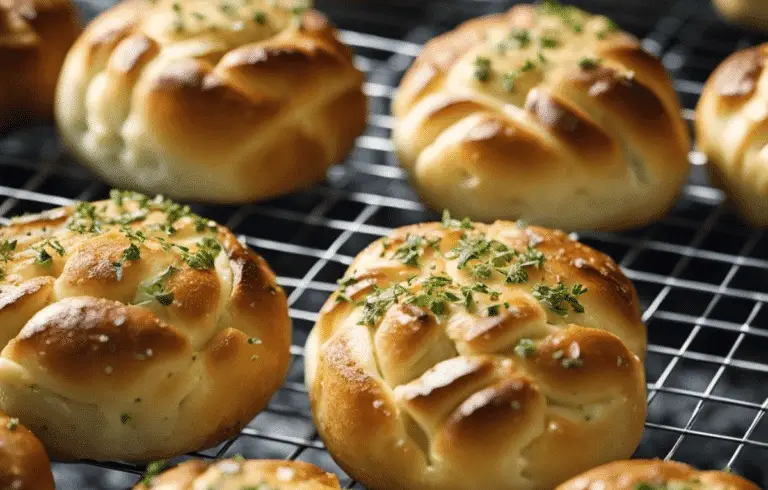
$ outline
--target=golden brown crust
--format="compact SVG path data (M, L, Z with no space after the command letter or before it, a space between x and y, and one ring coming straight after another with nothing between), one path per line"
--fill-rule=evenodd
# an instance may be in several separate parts
M555 490L586 490L596 488L607 490L627 490L639 488L683 488L693 490L759 490L756 485L735 474L721 471L699 471L688 465L672 461L650 460L631 460L614 462L589 471L558 486Z
M18 418L13 418L0 412L0 488L18 490L55 490L54 482L49 459L41 442L36 438L34 434L21 424Z
M714 4L722 15L729 21L765 31L768 30L768 11L766 11L765 6L760 0L713 0Z
M734 53L721 63L706 82L696 110L696 132L698 148L707 156L713 182L724 190L731 201L746 220L757 226L768 226L768 153L765 149L768 144L768 119L765 108L765 102L768 95L765 89L766 72L764 66L768 53L768 45L764 44Z
M239 490L247 488L260 488L276 490L341 490L336 476L308 463L296 461L225 459L214 462L195 460L187 461L171 469L151 478L151 485L141 482L133 490L148 490L149 488L161 490L191 490L200 488L220 490Z
M397 121L393 135L398 155L416 188L428 205L482 220L522 218L540 225L571 229L589 228L614 229L643 225L665 213L685 180L690 140L672 84L659 60L644 52L637 40L615 28L607 19L566 6L544 7L517 5L506 13L476 19L430 41L405 75L392 107ZM541 199L544 188L548 197Z
M58 76L68 50L80 32L79 21L75 7L71 0L1 0L0 5L0 66L6 67L0 79L0 130L17 125L27 125L39 121L47 121L53 118L54 95Z
M471 230L431 223L402 227L370 245L353 260L339 290L326 303L306 345L306 378L316 425L331 454L345 470L371 489L467 490L480 488L509 489L551 489L555 484L597 464L631 455L640 439L645 415L645 390L643 369L646 341L634 287L610 258L573 240L561 232L500 221L490 225L474 223ZM562 304L545 291L560 282L578 297L576 306ZM521 265L527 278L505 281L513 265L540 257L538 264ZM493 264L491 272L481 272L486 264ZM577 283L588 289L578 294Z
M56 112L60 128L70 148L109 181L121 187L138 188L183 198L217 202L239 202L276 196L322 180L328 167L343 158L365 126L366 102L362 92L363 74L353 66L351 50L339 41L336 31L320 13L309 10L295 17L286 1L257 0L232 4L191 0L126 0L94 19L72 49L63 69Z
M0 370L0 406L12 413L21 413L56 457L143 460L160 458L210 446L240 430L265 404L282 381L289 362L290 332L286 298L264 260L238 242L231 232L169 200L115 191L110 201L79 204L39 215L20 218L0 231L0 332L4 340ZM105 430L92 431L96 423Z

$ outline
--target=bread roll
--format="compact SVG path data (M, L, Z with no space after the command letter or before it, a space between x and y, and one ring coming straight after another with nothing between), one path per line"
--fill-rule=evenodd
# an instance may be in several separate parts
M40 441L25 427L20 423L18 418L10 417L4 413L0 413L0 488L7 490L55 490L54 482L49 459Z
M393 106L396 125L393 136L399 159L425 203L432 207L483 220L522 218L539 225L570 229L619 229L643 225L660 217L668 210L685 180L688 170L689 137L672 84L660 61L642 50L636 39L618 29L609 19L547 1L541 6L519 5L504 13L469 21L455 30L430 41L404 77Z
M710 174L714 184L723 189L737 209L748 221L757 226L768 226L768 110L768 77L763 67L768 56L768 43L737 52L728 57L713 73L705 84L696 112L696 132L698 148L708 157Z
M714 4L722 15L727 19L732 22L763 30L768 30L768 1L764 0L713 0Z
M62 64L68 50L77 37L80 30L76 10L71 0L0 0L0 131L12 126L29 124L53 119L53 104L56 84Z
M555 490L589 490L593 489L612 490L633 490L640 489L644 490L665 489L706 490L760 490L756 485L735 474L721 471L699 471L685 464L672 461L650 460L617 461L594 469L558 486Z
M240 202L280 195L322 180L329 166L343 158L365 126L366 101L362 91L363 74L354 67L350 50L337 39L335 31L321 14L311 10L297 13L285 7L289 0L217 1L185 0L126 0L96 18L77 41L66 60L58 89L57 116L63 139L77 156L113 185L188 199L216 202Z
M643 365L646 341L635 289L612 260L559 232L533 227L524 229L503 220L490 225L446 221L447 227L433 222L396 229L388 238L374 242L354 259L338 291L328 299L306 345L306 379L316 425L332 456L349 474L372 490L550 490L558 483L598 464L632 455L640 439L647 410Z
M298 461L256 460L243 460L241 457L213 462L194 460L183 463L174 468L159 475L149 472L133 490L195 490L199 489L212 490L341 490L337 477L311 464Z
M290 358L290 325L285 295L265 261L240 243L228 229L191 213L189 208L160 197L152 199L134 193L114 191L111 200L76 205L18 219L0 230L0 341L0 407L9 413L23 414L24 422L37 434L53 457L144 461L209 447L236 433L260 411L283 380Z

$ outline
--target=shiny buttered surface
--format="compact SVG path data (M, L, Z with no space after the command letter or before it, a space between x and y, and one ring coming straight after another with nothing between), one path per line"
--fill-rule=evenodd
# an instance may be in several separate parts
M195 490L201 489L208 490L341 490L337 477L311 464L297 461L259 460L245 460L241 458L235 458L211 462L195 460L183 463L172 469L162 473L154 472L151 464L148 472L134 490Z
M44 443L52 456L63 458L143 460L163 458L213 445L236 433L260 411L283 380L289 361L290 326L285 295L264 260L241 244L230 231L163 197L152 199L134 193L113 191L111 200L92 203L84 202L40 214L21 217L0 230L0 367L0 407L9 413L23 414L23 421Z
M393 137L401 164L409 173L414 186L428 205L478 219L522 218L541 225L569 229L617 229L643 225L663 215L671 205L687 175L689 138L672 84L660 61L642 50L636 39L618 29L611 20L552 2L540 6L520 5L505 13L472 20L453 31L430 41L404 78L392 108L397 122Z
M9 416L0 412L0 488L7 490L55 490L54 482L50 466L50 461L41 442L27 428L23 426L18 418Z
M700 150L707 155L713 182L724 190L739 212L755 226L768 226L768 126L765 119L768 114L768 76L763 68L768 57L768 43L737 52L728 57L712 74L705 85L697 107L696 122L697 143Z
M632 460L615 462L593 469L559 486L554 490L718 490L760 490L756 485L735 474L722 471L698 471L694 468L684 464L671 461L649 460Z
M71 0L0 0L0 64L3 68L0 72L0 130L53 119L54 97L58 76L68 50L80 32L79 22L75 7Z
M713 0L714 4L722 15L728 20L736 23L763 30L768 30L768 3L764 0Z
M363 74L353 66L351 51L337 39L335 31L318 11L295 9L289 0L262 0L227 2L203 0L126 0L94 19L69 53L58 86L57 118L64 141L83 161L114 185L189 199L216 202L239 202L276 196L323 180L327 167L343 158L365 126L366 101L362 91Z
M641 320L635 289L613 260L560 232L501 221L488 225L444 218L443 223L420 224L397 229L390 235L373 243L355 258L338 288L325 305L306 346L306 378L316 425L335 461L369 489L386 490L552 489L556 484L597 465L631 455L640 439L647 410L643 362L646 346L645 328Z

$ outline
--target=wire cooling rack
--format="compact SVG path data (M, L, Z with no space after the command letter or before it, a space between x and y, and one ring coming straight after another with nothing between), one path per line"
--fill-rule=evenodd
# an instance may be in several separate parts
M705 159L693 150L689 156L693 167L690 183L673 211L655 225L625 233L582 233L581 240L614 256L637 286L648 326L650 346L647 362L649 414L645 436L636 456L671 458L715 470L727 466L768 489L768 304L768 235L742 224L724 205L721 193L707 186L704 172ZM468 18L509 8L508 1L319 0L355 51L357 65L368 74L365 90L370 98L369 128L345 163L330 170L327 182L310 190L276 200L239 207L195 206L195 210L231 227L268 260L288 293L294 328L293 364L287 380L266 410L235 438L193 456L215 458L239 453L250 458L303 459L338 473L345 488L364 488L345 475L330 459L312 424L303 376L303 344L320 308L353 257L372 240L388 233L393 227L437 218L419 204L392 155L390 103L399 80L426 40ZM684 107L683 116L689 121L707 74L730 52L763 41L759 36L721 23L705 0L652 1L584 0L574 4L610 16L643 40L644 48L659 55L673 76ZM15 215L106 196L109 188L65 156L51 128L34 128L0 138L0 224ZM77 464L54 463L54 472L59 489L123 489L132 487L144 468L117 462L81 462ZM111 4L108 0L79 1L87 18Z

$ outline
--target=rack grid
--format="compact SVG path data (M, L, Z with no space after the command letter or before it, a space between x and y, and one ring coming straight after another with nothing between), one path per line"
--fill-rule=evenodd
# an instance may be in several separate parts
M644 438L635 456L675 459L713 470L727 466L768 489L768 234L749 227L731 214L720 192L707 185L704 156L691 150L691 179L675 208L663 220L644 228L624 233L583 232L580 239L614 257L637 286L650 336L647 365L649 414ZM399 80L426 40L471 17L504 10L514 2L499 0L412 1L396 0L318 0L319 8L326 11L355 51L357 64L366 74L365 90L370 99L369 127L345 163L333 168L321 186L275 200L238 207L194 205L195 211L224 223L267 259L287 292L294 326L293 362L288 378L267 409L236 437L208 450L171 460L172 464L189 457L218 458L240 453L246 457L296 459L312 462L340 475L344 488L364 488L346 476L325 451L313 425L303 378L303 344L320 308L355 255L373 239L388 234L393 227L437 218L417 201L392 153L390 103ZM706 0L659 0L655 1L575 0L577 6L608 15L642 39L644 48L660 56L672 75L683 104L683 116L690 124L703 83L714 67L732 51L766 40L759 35L721 23ZM0 225L10 217L82 200L105 198L109 188L69 158L59 145L51 128L32 128L0 137ZM121 462L85 462L53 464L57 484L60 489L94 489L131 488L145 468ZM86 18L113 3L106 0L80 0Z

